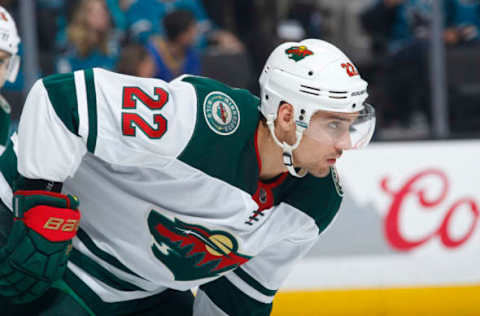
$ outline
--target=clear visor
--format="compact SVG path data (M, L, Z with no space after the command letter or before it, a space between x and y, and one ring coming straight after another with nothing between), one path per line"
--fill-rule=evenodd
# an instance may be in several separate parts
M374 132L376 119L374 108L365 102L361 111L353 113L347 113L324 111L317 111L312 117L308 128L304 131L304 135L323 143L327 141L333 143L338 147L344 150L353 149L361 149L368 145Z

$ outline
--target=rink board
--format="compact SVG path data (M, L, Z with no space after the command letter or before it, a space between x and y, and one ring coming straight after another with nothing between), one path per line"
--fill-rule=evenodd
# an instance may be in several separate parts
M475 316L480 315L480 285L476 286L456 287L418 288L388 289L348 290L290 292L286 291L279 292L276 296L274 303L272 316L317 316L407 316L413 315L432 316Z
M480 315L480 168L477 161L480 156L480 141L476 140L458 141L435 141L406 143L376 143L361 151L346 152L337 165L345 194L340 212L308 255L294 267L274 301L274 316L289 315L380 315L384 316L409 315L449 315L461 316Z

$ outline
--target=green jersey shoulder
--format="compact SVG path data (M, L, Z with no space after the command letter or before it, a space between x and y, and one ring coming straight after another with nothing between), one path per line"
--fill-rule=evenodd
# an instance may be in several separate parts
M256 131L260 118L258 107L260 103L259 99L247 90L232 88L215 80L203 77L193 76L185 76L179 79L190 84L195 88L197 104L197 116L193 134L183 152L179 155L178 159L212 176L227 182L248 192L254 191L255 182L253 178L257 176L258 172L254 141ZM246 175L251 173L252 177Z

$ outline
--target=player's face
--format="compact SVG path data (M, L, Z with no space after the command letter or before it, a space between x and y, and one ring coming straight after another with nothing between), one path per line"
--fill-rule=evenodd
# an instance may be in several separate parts
M0 50L0 87L4 87L3 86L7 78L8 72L8 67L10 59L10 54L4 51Z
M348 114L320 111L313 115L309 126L304 132L302 140L299 146L294 152L294 160L296 166L306 168L309 173L317 177L323 177L328 175L331 166L333 166L340 157L344 151L352 148L350 133L350 127L356 117Z
M110 18L104 1L90 1L87 5L86 12L87 12L86 16L86 20L87 24L91 30L99 32L103 32L107 31L110 26Z

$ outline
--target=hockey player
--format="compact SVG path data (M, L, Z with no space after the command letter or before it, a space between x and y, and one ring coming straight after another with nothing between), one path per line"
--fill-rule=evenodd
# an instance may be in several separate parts
M0 175L3 223L13 220L12 228L4 224L5 244L0 250L0 293L4 299L2 311L13 310L18 315L233 315L270 315L274 295L296 262L306 254L337 213L343 194L334 165L344 150L360 148L368 144L374 130L375 118L373 107L365 103L367 85L353 64L339 49L324 41L311 39L296 43L283 43L272 52L259 79L261 93L260 100L245 90L234 89L212 79L186 75L167 83L158 79L140 78L94 69L47 77L37 82L28 95L17 135L0 160ZM195 299L189 289L199 286Z
M16 78L20 64L20 60L17 54L20 41L15 24L15 22L8 12L4 8L0 6L0 88L2 88L6 81L14 82ZM0 154L2 153L7 142L9 134L10 124L10 117L11 107L4 97L0 95Z

